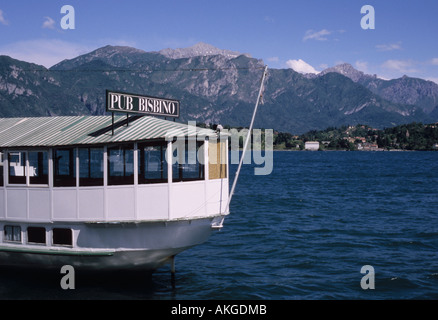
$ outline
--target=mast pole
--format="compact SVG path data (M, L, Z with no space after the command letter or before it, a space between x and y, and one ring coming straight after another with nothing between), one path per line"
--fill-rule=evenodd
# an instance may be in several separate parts
M233 183L226 208L225 212L229 212L229 207L232 197L234 193L237 182L240 172L243 161L249 141L251 134L256 114L262 93L263 93L264 81L267 74L268 66L266 65L264 69L263 75L261 81L260 87L257 99L253 113L249 129L243 148L242 153Z

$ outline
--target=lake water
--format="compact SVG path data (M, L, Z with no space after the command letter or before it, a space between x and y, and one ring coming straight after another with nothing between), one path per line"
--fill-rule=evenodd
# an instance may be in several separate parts
M172 283L169 266L164 266L149 277L139 274L117 277L111 276L82 279L76 275L76 290L61 290L59 283L61 275L40 276L31 272L24 273L0 272L0 299L124 299L197 300L274 299L278 300L351 299L438 299L438 152L274 152L274 171L269 176L255 176L252 166L244 164L231 206L231 214L226 218L223 230L214 233L208 242L176 256L176 276ZM373 266L375 273L375 289L361 289L361 278L367 275L361 273L361 268L366 265ZM230 170L234 172L237 166L233 165Z

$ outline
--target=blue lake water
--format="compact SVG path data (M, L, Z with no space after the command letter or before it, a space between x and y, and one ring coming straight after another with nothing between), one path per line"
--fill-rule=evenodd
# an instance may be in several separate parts
M166 265L147 278L137 274L123 279L115 277L90 278L83 280L77 277L76 289L65 291L59 287L60 274L47 279L30 273L13 275L6 273L0 273L0 298L5 299L175 299L187 300L248 299L438 299L438 152L274 152L274 170L269 176L255 176L252 165L243 166L231 207L231 214L226 218L223 230L214 233L208 242L176 256L176 275L173 284L170 279L170 269ZM375 289L361 289L361 268L365 265L373 266L375 273ZM234 172L237 166L233 165L229 171Z

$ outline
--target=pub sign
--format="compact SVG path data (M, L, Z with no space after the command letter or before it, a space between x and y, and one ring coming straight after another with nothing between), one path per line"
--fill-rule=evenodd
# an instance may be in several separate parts
M121 112L143 114L178 118L180 113L180 102L177 100L153 97L141 95L126 93L112 91L106 90L106 110L110 112Z

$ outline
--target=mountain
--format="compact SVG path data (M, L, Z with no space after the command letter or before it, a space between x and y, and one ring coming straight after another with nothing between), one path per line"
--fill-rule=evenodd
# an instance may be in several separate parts
M369 75L357 70L348 63L344 63L331 68L326 69L319 74L320 76L331 72L339 73L364 86L374 93L389 101L400 104L414 105L421 108L426 113L431 113L436 106L438 106L438 84L433 82L417 78L413 78L406 76L406 75L400 78L391 80L384 80L379 78L375 75Z
M192 47L184 49L167 49L157 52L147 52L130 47L106 46L72 59L63 61L49 69L5 56L0 56L0 117L25 116L90 114L95 115L105 114L105 89L177 99L181 101L181 121L194 120L198 122L228 124L232 126L247 126L251 118L263 71L264 63L245 54L215 48L203 42ZM269 128L298 134L311 130L325 129L330 126L353 125L359 123L381 128L415 121L430 122L438 120L438 111L428 114L424 111L433 110L427 103L434 93L434 87L424 91L418 91L417 104L409 104L402 101L393 101L384 97L385 89L395 88L394 84L362 73L346 65L322 73L315 77L307 77L290 69L269 69L264 95L264 104L260 106L255 125L260 128ZM430 83L405 79L404 92L409 92L410 84L421 86Z
M65 60L51 67L50 70L68 70L76 68L82 65L88 64L94 61L101 61L113 67L123 68L139 61L148 62L158 59L164 60L160 54L156 53L150 53L130 47L122 46L109 46L109 45L69 60Z
M391 127L398 123L405 123L415 121L423 121L428 118L421 109L405 105L392 103L375 94L361 85L342 75L333 72L314 78L308 79L290 69L288 70L271 70L272 78L276 78L276 83L269 83L266 92L273 92L270 97L265 99L269 108L279 113L283 112L282 116L276 117L275 123L280 127L306 128L302 132L346 124L367 124L377 128ZM281 88L281 83L285 84Z
M0 56L0 114L2 117L25 116L48 116L60 114L87 114L89 111L80 103L70 103L75 99L67 89L58 74L51 72L42 66L21 61L5 56Z
M224 56L228 58L235 58L241 55L242 53L237 52L228 50L219 49L209 44L204 43L200 42L192 46L187 48L169 49L171 48L160 50L159 53L169 58L174 59L189 58L199 56L205 56L220 55ZM244 55L250 58L251 56L248 54L243 54Z
M436 121L438 120L438 105L430 112L429 116Z
M429 113L438 105L438 85L431 81L404 76L397 79L389 80L375 79L374 81L361 83L365 86L377 94L390 101L397 103L401 103L415 105L421 108L424 112Z
M373 76L364 74L364 73L354 68L351 64L345 63L332 67L324 70L318 76L322 76L328 73L332 73L332 72L341 74L346 77L350 78L352 81L356 82L360 82L360 83L372 80L377 78L376 74Z

